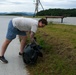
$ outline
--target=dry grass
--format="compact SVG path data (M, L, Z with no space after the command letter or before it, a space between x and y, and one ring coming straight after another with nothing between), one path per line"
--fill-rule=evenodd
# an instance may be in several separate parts
M38 31L36 35L38 43L43 47L43 51L42 49L44 57L43 58L39 58L37 64L33 66L27 66L28 69L30 73L30 75L76 75L76 26L66 25L50 24L49 25L42 29L43 28L38 29Z

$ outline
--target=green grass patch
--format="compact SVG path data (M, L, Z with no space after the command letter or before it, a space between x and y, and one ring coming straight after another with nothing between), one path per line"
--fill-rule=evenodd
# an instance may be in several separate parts
M39 58L37 64L33 66L27 66L28 69L30 73L30 75L76 75L76 26L69 25L55 24L51 24L47 25L47 26L43 28L39 28L36 34L37 40L39 44L44 48L42 50L43 54L43 58Z

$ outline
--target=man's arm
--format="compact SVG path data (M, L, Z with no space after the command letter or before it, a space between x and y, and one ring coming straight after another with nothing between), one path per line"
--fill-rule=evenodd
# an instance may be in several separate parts
M31 42L34 42L34 37L35 33L31 31L30 36L30 38Z

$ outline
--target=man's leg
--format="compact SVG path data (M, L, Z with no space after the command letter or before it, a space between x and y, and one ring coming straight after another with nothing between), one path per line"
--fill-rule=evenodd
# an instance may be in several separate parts
M5 39L4 43L2 45L0 55L0 61L5 62L3 63L7 63L9 62L5 59L4 55L6 50L8 46L11 41L7 39Z
M8 46L11 41L7 39L6 39L2 45L1 50L0 56L4 56L6 50Z
M26 44L27 36L23 36L19 35L20 41L21 39L20 44L21 44L20 47L20 53L23 53L23 50Z

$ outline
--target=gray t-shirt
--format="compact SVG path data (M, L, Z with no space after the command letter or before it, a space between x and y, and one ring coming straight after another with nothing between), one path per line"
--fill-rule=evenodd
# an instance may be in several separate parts
M12 20L13 26L21 31L31 31L35 33L36 33L38 26L38 21L34 19L30 18L20 17L16 17L18 18L15 18Z

